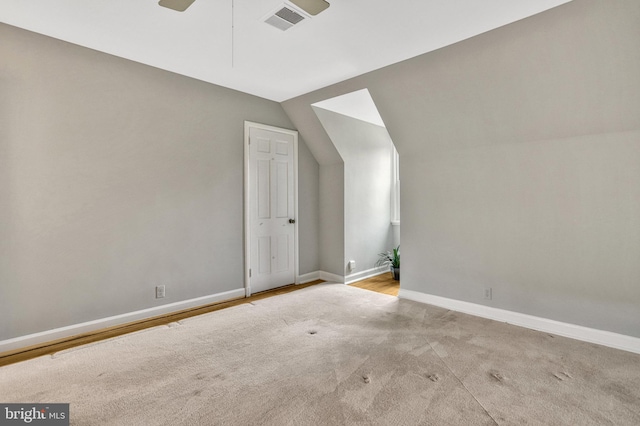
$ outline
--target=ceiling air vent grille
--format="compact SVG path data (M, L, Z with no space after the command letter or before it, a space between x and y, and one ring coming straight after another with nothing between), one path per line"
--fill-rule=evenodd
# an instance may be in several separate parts
M284 31L290 28L306 19L302 14L292 9L291 7L284 6L279 8L273 13L269 14L264 21L265 22L283 31Z
M304 17L292 10L286 7L284 7L274 14L281 18L294 25L305 19Z

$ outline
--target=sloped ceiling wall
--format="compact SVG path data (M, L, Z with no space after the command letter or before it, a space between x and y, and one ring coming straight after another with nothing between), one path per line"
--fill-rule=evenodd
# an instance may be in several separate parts
M402 288L472 302L640 337L640 261L640 121L640 2L624 0L606 4L597 0L576 0L571 3L443 49L283 102L283 107L322 165L335 161L329 153L331 143L311 109L312 103L368 87L401 157L403 274ZM483 300L483 288L493 287L493 300Z
M341 263L342 269L340 275L363 273L374 268L380 253L390 250L393 246L393 228L391 224L391 161L393 144L385 128L374 124L318 107L313 108L344 160L344 257ZM350 260L355 261L355 269L350 269L347 265Z

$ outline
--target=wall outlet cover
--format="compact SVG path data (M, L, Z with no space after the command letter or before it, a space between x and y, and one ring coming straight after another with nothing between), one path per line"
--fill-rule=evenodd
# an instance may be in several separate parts
M165 285L158 285L160 286L156 286L156 298L164 298L165 296Z
M489 300L493 299L492 298L492 288L485 288L484 291L484 299Z

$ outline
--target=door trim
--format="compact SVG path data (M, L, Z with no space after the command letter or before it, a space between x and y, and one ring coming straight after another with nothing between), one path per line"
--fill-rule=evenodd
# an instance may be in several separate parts
M294 154L293 174L294 198L294 216L295 221L294 226L294 278L295 284L298 284L299 278L299 260L298 227L299 223L298 216L298 131L276 127L259 123L248 121L244 121L244 207L243 211L244 217L244 255L245 263L244 280L245 296L248 297L252 295L250 271L251 266L250 201L250 193L249 189L250 181L250 158L249 139L250 129L254 128L288 134L293 136Z

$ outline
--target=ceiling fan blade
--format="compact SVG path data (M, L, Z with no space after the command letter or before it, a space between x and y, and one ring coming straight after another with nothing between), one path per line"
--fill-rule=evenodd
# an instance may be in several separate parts
M177 11L182 12L186 10L195 0L161 0L157 3L161 6Z
M287 0L299 7L309 14L315 16L326 9L331 5L327 1L323 0Z

